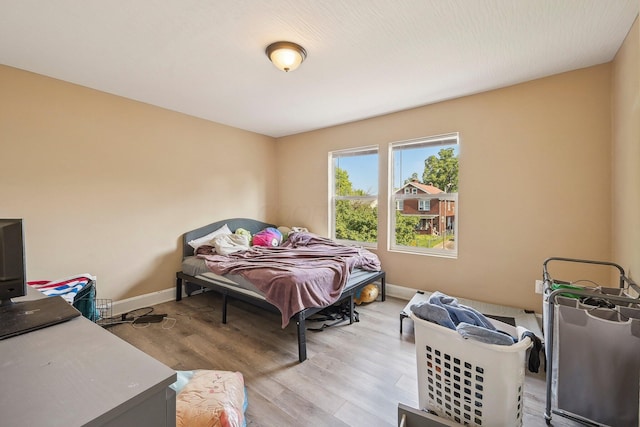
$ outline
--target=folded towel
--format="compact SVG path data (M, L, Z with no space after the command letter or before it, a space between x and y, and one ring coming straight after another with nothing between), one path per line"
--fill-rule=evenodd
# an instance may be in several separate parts
M92 281L96 281L96 277L89 274L76 275L53 281L49 280L31 281L27 282L28 285L38 290L45 295L50 296L62 296L68 303L73 303L76 295L86 286Z

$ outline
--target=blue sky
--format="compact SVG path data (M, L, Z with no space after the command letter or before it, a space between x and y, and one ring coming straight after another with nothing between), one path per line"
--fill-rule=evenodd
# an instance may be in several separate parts
M377 172L378 164L378 154L374 155L340 157L338 166L348 172L351 181L354 189L359 189L367 191L371 194L377 194L378 190L378 176ZM417 173L421 181L424 170L424 160L431 155L436 155L443 146L434 146L430 147L408 148L402 151L400 155L396 155L396 163L394 166L394 186L399 187L403 184L405 179L409 178L413 172ZM458 154L458 148L456 145L454 153Z

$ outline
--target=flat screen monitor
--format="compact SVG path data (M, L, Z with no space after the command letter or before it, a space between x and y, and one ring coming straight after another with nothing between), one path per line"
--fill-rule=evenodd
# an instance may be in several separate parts
M0 340L51 326L71 319L80 315L80 312L60 296L49 297L40 294L38 299L19 301L15 302L11 299L27 295L24 234L22 219L0 219Z
M26 295L26 285L25 250L23 226L23 219L0 219L0 305L11 304L11 299Z

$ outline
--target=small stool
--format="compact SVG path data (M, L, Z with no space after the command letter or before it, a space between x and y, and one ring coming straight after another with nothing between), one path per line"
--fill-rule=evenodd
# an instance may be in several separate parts
M428 300L428 296L422 291L417 291L415 295L411 299L400 313L400 334L404 333L403 332L403 320L410 316L410 311L411 313L410 307L415 304L419 302Z

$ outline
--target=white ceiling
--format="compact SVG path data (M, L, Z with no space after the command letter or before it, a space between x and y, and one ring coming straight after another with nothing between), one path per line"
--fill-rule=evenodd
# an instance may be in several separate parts
M339 124L445 100L611 61L638 14L639 0L113 0L0 0L0 63L269 136L278 137ZM309 56L296 72L286 73L276 70L263 52L269 43L281 40L294 41L305 47Z

